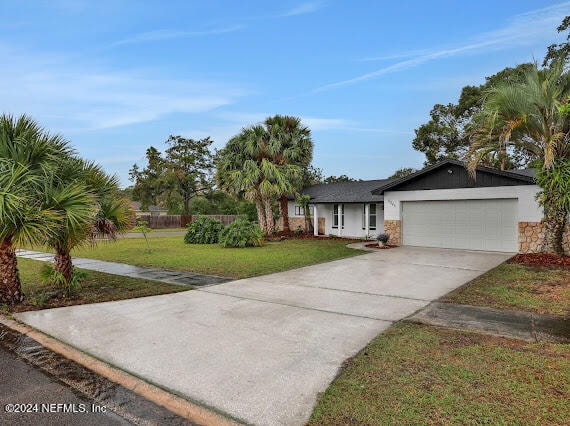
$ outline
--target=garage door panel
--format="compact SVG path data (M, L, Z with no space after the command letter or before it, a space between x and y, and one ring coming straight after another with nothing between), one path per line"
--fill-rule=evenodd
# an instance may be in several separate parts
M516 251L518 234L517 219L517 199L498 199L493 200L413 201L402 203L403 244L409 245L494 251Z

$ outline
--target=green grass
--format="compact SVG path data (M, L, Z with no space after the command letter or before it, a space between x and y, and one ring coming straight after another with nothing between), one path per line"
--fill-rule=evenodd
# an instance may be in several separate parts
M286 240L278 242L268 242L264 247L242 248L223 248L218 245L191 245L183 243L183 236L154 237L150 242L151 251L146 250L144 239L140 238L119 239L115 242L98 244L95 248L85 248L72 252L73 256L145 266L203 273L238 278L242 278L282 271L360 254L364 252L347 248L348 240L311 239L299 240Z
M160 282L120 276L92 271L80 270L86 273L86 278L81 284L81 289L71 297L64 297L63 292L40 280L40 271L45 262L22 258L18 258L18 266L22 283L22 288L26 297L25 301L14 308L14 312L18 312L39 309L126 299L185 291L194 288L190 286L178 286Z
M463 424L534 424L565 425L570 424L568 401L570 397L570 356L567 345L546 343L533 344L520 341L419 325L399 323L377 337L355 357L346 361L344 371L319 398L310 421L312 425L344 425L361 424L370 425Z
M554 315L568 315L570 307L570 269L562 267L536 267L518 264L504 263L446 296L442 301L463 304L500 308L515 309Z

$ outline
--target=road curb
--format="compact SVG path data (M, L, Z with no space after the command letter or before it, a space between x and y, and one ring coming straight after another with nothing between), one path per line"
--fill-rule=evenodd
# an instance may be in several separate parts
M83 366L97 374L111 381L120 385L184 418L201 425L236 425L240 424L220 414L168 392L161 388L147 382L124 371L113 367L54 338L47 335L27 325L0 314L0 323L17 332L28 336L50 350L59 354Z

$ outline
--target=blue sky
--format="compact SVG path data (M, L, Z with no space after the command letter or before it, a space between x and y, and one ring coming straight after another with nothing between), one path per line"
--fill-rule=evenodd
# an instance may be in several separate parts
M83 157L95 160L111 173L118 173L124 186L129 185L128 171L134 163L144 164L144 152L151 144L161 150L170 133L193 138L212 137L218 149L242 128L277 113L299 116L311 128L315 145L314 164L328 175L346 174L359 179L385 178L401 166L421 167L424 155L411 149L414 129L429 119L429 111L435 103L456 102L462 86L483 84L484 78L508 66L534 60L541 61L549 44L563 40L555 31L565 15L570 15L570 3L542 0L466 1L279 1L87 1L79 0L3 1L0 25L0 101L2 112L30 114L44 126L67 137Z

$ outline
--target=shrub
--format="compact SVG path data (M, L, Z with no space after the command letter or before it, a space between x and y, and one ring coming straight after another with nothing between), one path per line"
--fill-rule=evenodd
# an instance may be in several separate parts
M390 238L389 234L383 233L381 233L376 236L376 240L377 240L379 244L385 245L389 240Z
M219 240L220 233L224 228L223 224L218 220L204 216L200 216L194 221L190 222L187 226L187 232L184 238L184 242L188 244L216 244Z
M87 273L73 268L72 272L71 281L67 282L64 275L54 269L53 265L49 264L44 264L40 272L40 279L45 282L64 290L66 296L70 297L78 292L81 288L81 283L87 277Z
M299 235L303 233L304 231L302 227L300 226L298 226L293 232L295 233L293 234Z
M261 246L263 242L263 230L256 224L252 223L246 219L239 218L222 230L220 234L220 242L223 247L237 247L241 248L251 246Z

